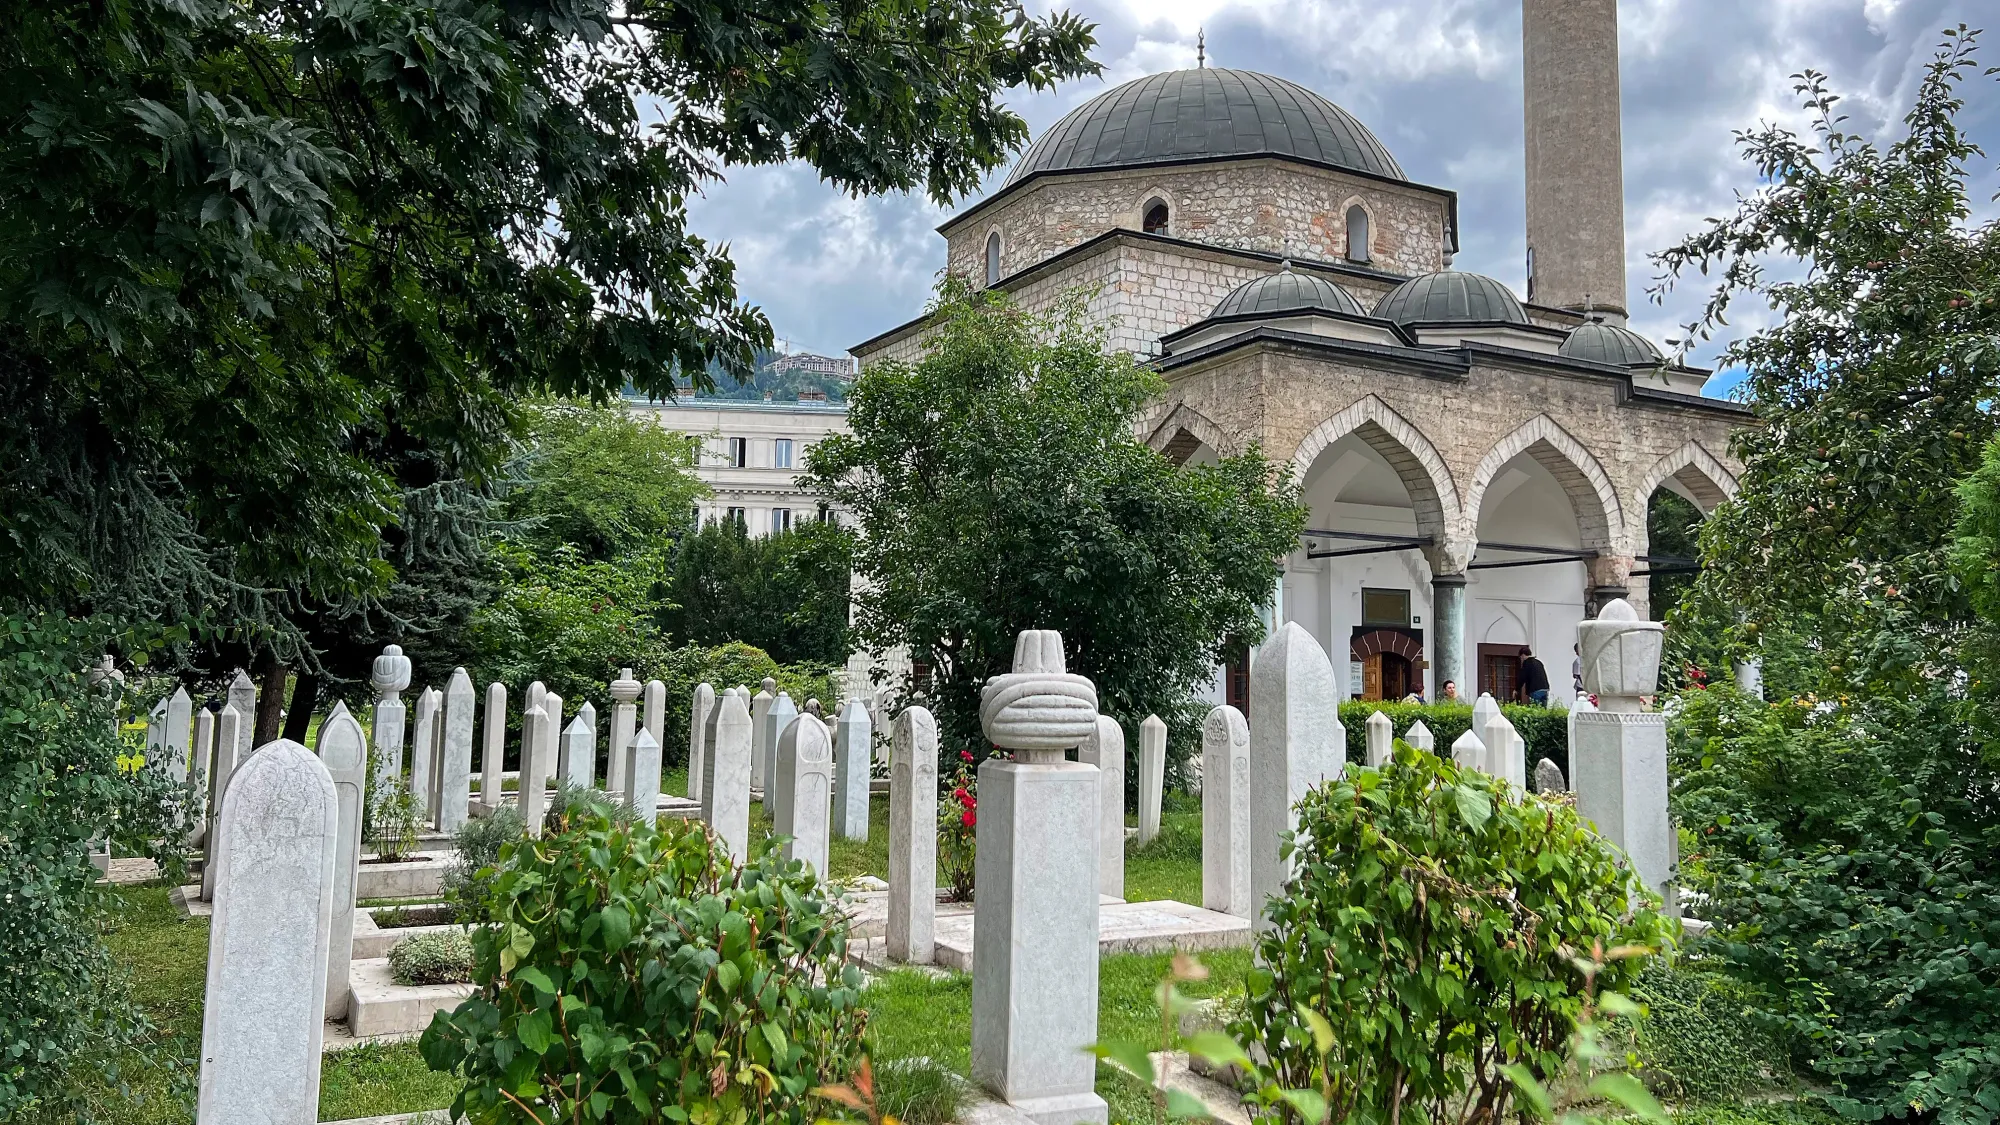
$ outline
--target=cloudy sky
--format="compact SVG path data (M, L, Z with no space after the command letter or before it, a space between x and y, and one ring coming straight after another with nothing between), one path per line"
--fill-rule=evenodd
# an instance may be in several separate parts
M1073 0L1068 6L1098 23L1096 56L1107 73L1045 94L1010 98L1037 135L1070 109L1113 86L1148 73L1194 65L1197 29L1205 29L1209 64L1269 72L1304 84L1346 108L1374 130L1414 180L1459 192L1463 248L1456 267L1494 276L1521 291L1524 277L1519 0ZM1703 294L1690 288L1655 307L1642 297L1655 272L1646 256L1729 207L1733 194L1755 186L1731 132L1764 121L1804 125L1790 75L1809 67L1829 73L1859 131L1879 136L1894 129L1945 27L1994 23L1982 61L2000 65L2000 12L1990 0L1620 0L1628 283L1635 327L1660 341L1675 335ZM916 315L944 262L944 244L933 228L951 213L915 195L853 200L820 185L809 169L786 167L736 171L692 209L696 230L731 247L744 300L761 305L790 348L832 354ZM1966 125L1989 152L2000 157L2000 84L1988 76L1967 88ZM1989 214L1996 183L1991 159L1978 172L1973 194ZM1708 393L1721 393L1732 380L1718 376ZM1698 363L1714 355L1713 345L1696 352Z

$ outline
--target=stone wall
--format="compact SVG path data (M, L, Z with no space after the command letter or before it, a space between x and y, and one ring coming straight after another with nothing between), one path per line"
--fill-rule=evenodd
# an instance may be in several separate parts
M1170 236L1220 246L1345 264L1347 208L1358 202L1371 214L1371 268L1407 276L1442 269L1447 198L1433 192L1280 160L1253 159L1169 168L1140 168L1041 178L994 207L946 226L950 271L983 282L987 234L998 229L1002 238L1001 275L1009 276L1111 229L1141 230L1145 205L1156 197L1168 203Z

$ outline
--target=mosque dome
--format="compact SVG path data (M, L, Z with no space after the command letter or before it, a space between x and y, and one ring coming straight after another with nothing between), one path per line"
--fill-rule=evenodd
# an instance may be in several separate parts
M1275 314L1308 310L1328 311L1359 316L1367 315L1355 298L1339 285L1313 274L1294 272L1288 263L1280 272L1253 279L1231 291L1214 309L1212 317L1225 317L1243 314Z
M1404 282L1383 296L1375 307L1374 316L1403 324L1500 322L1525 325L1530 323L1519 301L1505 285L1483 275L1447 270L1422 275Z
M1649 339L1628 329L1593 320L1575 328L1559 347L1558 354L1570 358L1617 366L1655 366L1663 362L1663 355Z
M1070 112L1029 147L1007 179L1010 185L1040 172L1113 169L1222 157L1285 156L1400 180L1406 178L1392 155L1366 126L1332 102L1296 83L1257 72L1200 67L1150 75L1116 87Z

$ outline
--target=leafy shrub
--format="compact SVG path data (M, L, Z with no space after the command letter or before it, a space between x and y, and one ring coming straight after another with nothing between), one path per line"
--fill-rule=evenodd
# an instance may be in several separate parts
M1641 970L1630 996L1645 1006L1645 1016L1636 1026L1635 1048L1647 1083L1668 1097L1687 1103L1731 1102L1765 1081L1773 1069L1782 1069L1785 1052L1772 1034L1758 1024L1752 1000L1742 984L1720 973L1697 971L1658 960Z
M1589 984L1575 959L1596 950L1665 946L1670 926L1618 854L1573 814L1443 759L1398 743L1393 760L1380 769L1357 768L1300 801L1293 890L1265 906L1271 925L1259 941L1259 964L1246 979L1246 1016L1231 1032L1264 1048L1278 1087L1323 1091L1335 1120L1501 1120L1515 1088L1506 1066L1544 1083L1565 1071ZM1631 983L1639 959L1619 955L1603 967L1596 984L1614 991Z
M467 1083L451 1109L475 1120L517 1119L530 1112L543 1121L644 1123L782 1120L798 1125L812 1120L807 1091L848 1077L860 1060L865 1014L857 1006L860 972L846 963L846 925L809 869L766 846L741 869L732 870L727 853L699 822L666 820L657 829L593 813L575 815L560 832L503 845L501 870L490 886L484 911L495 923L473 932L475 994L453 1011L438 1013L420 1043L429 1066L463 1076Z
M391 950L388 958L394 980L403 985L432 985L470 982L473 956L471 943L463 931L454 931L414 935L399 942Z
M634 809L605 790L563 782L549 798L544 820L544 832L561 832L573 820L594 816L604 817L621 827L629 827L637 820Z
M371 782L367 824L366 839L382 860L392 862L404 859L415 853L419 845L419 832L422 823L413 794L403 779L377 779Z
M455 837L455 856L442 877L442 895L457 906L460 921L478 921L478 905L486 898L484 883L492 877L487 871L498 863L501 847L524 835L524 822L514 806L503 806L484 817L473 818L460 828Z
M664 682L669 703L666 710L663 737L664 761L669 764L685 764L689 735L690 710L688 704L698 683L709 682L719 694L727 686L749 686L754 694L764 677L776 679L779 690L787 692L802 711L806 701L815 697L831 709L839 697L829 666L810 664L780 664L763 650L740 641L707 648L691 645L669 651L651 673Z
M1397 739L1402 737L1420 719L1435 737L1435 750L1446 757L1451 744L1471 727L1471 704L1428 703L1346 702L1339 705L1339 716L1346 732L1348 761L1358 763L1365 761L1365 723L1377 709L1390 717ZM1567 709L1505 703L1501 705L1502 712L1526 743L1526 759L1531 775L1535 762L1544 757L1552 759L1569 779Z

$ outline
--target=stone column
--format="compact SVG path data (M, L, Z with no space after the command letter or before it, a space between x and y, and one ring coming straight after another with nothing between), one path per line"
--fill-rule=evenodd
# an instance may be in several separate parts
M829 840L829 819L832 784L832 750L829 732L819 719L802 714L789 723L778 737L777 788L780 794L778 819L774 820L774 833L791 839L785 846L785 858L805 862L817 876L825 877Z
M1444 683L1451 680L1459 686L1461 697L1469 693L1471 685L1466 682L1464 638L1466 623L1466 575L1462 573L1440 573L1433 576L1432 642L1433 662L1431 700L1442 700Z
M733 864L741 864L749 854L749 802L753 721L740 693L726 693L718 708L708 776L705 780L703 814L710 828L725 846Z
M752 697L749 708L753 729L751 786L765 793L765 798L768 803L770 788L766 773L768 749L766 739L768 713L776 698L776 694L766 687Z
M400 779L402 774L406 708L399 695L409 687L412 673L411 663L398 645L388 645L374 662L369 682L376 698L373 710L374 762L374 784L381 785Z
M1237 917L1254 918L1258 903L1252 898L1250 791L1250 734L1242 713L1226 705L1212 708L1203 725L1202 782L1203 907Z
M642 729L634 739L628 778L630 789L626 796L627 802L634 810L638 820L648 825L655 825L657 821L662 770L662 749L651 730Z
M561 740L560 736L563 726L564 700L558 693L544 690L541 705L547 716L547 722L542 729L545 742L538 749L536 760L538 771L535 784L538 789L545 790L550 779L559 779ZM525 785L527 779L524 770L523 781Z
M485 699L481 788L481 802L489 814L500 808L504 800L504 748L506 729L506 686L499 682L489 684Z
M209 807L209 822L205 842L200 896L203 901L213 901L218 881L219 854L216 834L225 797L242 752L243 733L254 721L254 713L247 715L237 709L233 701L225 704L217 722L217 744L213 769L210 776Z
M1095 1062L1085 1049L1098 1038L1098 842L1086 827L1098 822L1102 805L1097 768L1064 760L1066 750L1091 740L1096 728L1096 693L1089 679L1066 673L1060 635L1053 631L1026 631L1018 638L1012 673L991 678L982 692L981 723L988 741L1015 754L1015 761L991 757L980 766L970 1070L974 1080L1041 1125L1103 1124L1107 1106L1094 1092Z
M454 670L444 695L443 721L440 733L442 748L438 780L440 797L437 814L439 831L455 834L468 820L473 747L475 694L470 676L463 667Z
M1631 605L1613 599L1594 620L1578 624L1585 690L1597 697L1599 710L1574 714L1575 736L1570 778L1579 815L1593 823L1602 836L1625 851L1642 884L1664 898L1670 912L1678 912L1671 880L1676 842L1668 810L1665 715L1642 710L1641 696L1655 694L1663 643L1663 626L1639 619Z
M335 863L325 991L325 1019L341 1019L347 1015L350 997L350 970L362 828L362 816L367 777L366 740L359 724L338 701L321 725L317 737L317 752L334 785L338 806Z
M568 785L588 787L593 783L592 773L594 766L594 741L581 713L562 733L562 762L566 771L562 780Z
M1585 610L1587 618L1597 616L1613 601L1627 599L1631 592L1629 576L1635 565L1635 559L1630 556L1605 553L1585 561L1587 586ZM1636 614L1643 619L1644 614Z
M839 712L835 728L836 788L833 805L833 831L843 838L865 842L869 833L873 727L868 711L859 698L849 697Z
M780 738L798 716L796 708L787 693L780 692L766 712L764 720L765 772L764 811L774 825L782 818L791 815L784 805L790 794L789 787L781 783L784 777L778 770L778 746Z
M1125 739L1121 727L1111 717L1099 715L1091 738L1078 748L1078 762L1096 767L1099 771L1100 801L1097 835L1099 851L1098 884L1099 894L1122 901L1124 896L1124 871Z
M1283 893L1292 865L1279 854L1283 835L1296 827L1295 805L1311 789L1344 773L1346 746L1344 728L1336 716L1341 695L1329 660L1315 639L1297 622L1286 622L1258 653L1251 672L1250 771L1253 908L1260 928L1266 925L1261 906L1270 897Z
M703 820L707 820L710 803L709 796L715 775L715 744L717 724L721 713L721 705L724 700L741 694L739 689L725 687L717 697L707 716L702 737L705 748L701 784L703 795L701 799ZM745 784L747 793L747 773Z
M1497 734L1497 724L1502 718L1498 701L1489 693L1481 693L1474 702L1470 732L1476 736L1484 749L1484 755L1474 763L1475 767L1490 774L1500 775L1494 760L1501 744Z
M206 1125L306 1125L317 1120L325 1002L338 843L339 801L332 779L321 761L296 742L279 739L245 760L224 795L213 854L220 875L211 919L196 1120ZM230 725L240 728L237 712L232 704Z
M177 686L175 692L166 700L162 749L166 758L168 775L178 784L185 784L189 775L190 737L193 705L190 697L184 687Z
M522 728L522 748L517 796L517 807L529 836L541 836L546 807L546 791L541 782L542 758L550 741L547 731L551 724L546 712L540 706L529 706L524 713Z
M238 765L242 764L256 748L255 741L255 722L258 698L255 684L243 669L238 669L227 691L227 701L235 707L242 720L239 724L235 760Z
M644 687L633 677L631 668L621 669L620 677L609 685L608 693L613 701L605 788L612 794L624 793L628 757L637 727L637 704Z
M427 824L431 822L436 806L432 803L433 775L435 767L435 748L438 741L438 722L443 697L433 689L427 688L418 695L411 737L409 787L420 822Z
M1429 752L1435 752L1435 736L1422 721L1418 720L1405 732L1404 741L1413 748Z
M1378 709L1370 715L1365 724L1365 764L1372 767L1381 767L1393 757L1394 725L1385 712Z
M1159 835L1163 803L1164 777L1168 732L1165 723L1156 715L1150 715L1140 724L1140 739L1138 793L1138 843L1142 848Z
M937 851L937 785L938 733L935 719L927 709L914 705L896 717L892 727L888 916L886 924L887 953L891 960L927 965L935 959L934 929ZM859 700L851 699L848 706L858 705Z
M715 704L715 689L711 684L704 682L697 685L691 707L687 767L687 798L699 802L702 798L702 787L707 747L705 736L709 714L713 711Z

